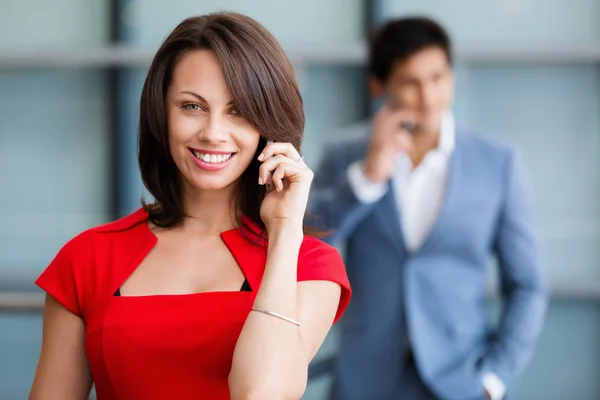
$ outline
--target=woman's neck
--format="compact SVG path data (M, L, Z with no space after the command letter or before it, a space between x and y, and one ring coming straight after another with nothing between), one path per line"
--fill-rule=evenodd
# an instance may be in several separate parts
M236 214L232 198L233 192L225 189L223 190L210 190L189 192L185 195L183 200L184 214L182 229L189 232L204 236L212 236L220 234L222 232L236 227Z

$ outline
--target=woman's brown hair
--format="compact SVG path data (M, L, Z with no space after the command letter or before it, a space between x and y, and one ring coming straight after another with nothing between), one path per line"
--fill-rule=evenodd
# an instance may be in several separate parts
M268 140L291 143L299 152L303 134L305 121L302 99L295 78L292 66L276 39L261 25L251 18L240 14L223 12L188 18L181 22L165 40L155 55L146 78L141 96L139 130L139 153L138 157L142 180L155 201L151 203L143 203L151 222L160 227L172 227L181 223L184 217L181 179L169 149L167 115L165 100L167 91L171 83L173 70L178 61L185 53L195 50L212 50L221 64L225 81L236 107L249 124L261 134L256 156L241 177L233 200L238 210L264 229L264 225L260 217L260 208L265 192L264 186L256 184L260 162L256 160Z

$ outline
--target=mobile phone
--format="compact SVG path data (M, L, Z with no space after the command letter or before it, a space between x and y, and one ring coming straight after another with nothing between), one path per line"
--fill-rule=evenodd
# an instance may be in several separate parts
M387 93L385 101L388 106L393 110L398 110L402 108L400 104L394 100L392 96L388 94ZM411 133L416 129L416 125L414 122L410 121L404 121L400 124L400 128Z
M273 186L272 179L271 177L272 173L270 173L265 184L266 189L266 193L268 193L272 191L274 187ZM275 142L271 140L267 140L267 145L274 143Z

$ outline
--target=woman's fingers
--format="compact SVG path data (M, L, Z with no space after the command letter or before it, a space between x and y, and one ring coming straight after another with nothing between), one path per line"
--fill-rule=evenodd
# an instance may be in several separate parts
M312 181L313 173L311 170L294 162L295 163L280 163L275 170L272 175L272 181L275 189L280 193L284 188L284 179L291 183L292 182L300 182L305 181L309 183Z
M261 153L258 158L259 161L263 161L267 160L272 157L277 155L281 155L285 156L294 161L299 160L301 157L298 151L294 147L291 143L276 142L278 143L273 143L267 144Z
M281 191L283 188L283 180L287 179L291 181L300 181L304 179L312 180L313 172L302 162L297 162L283 155L280 154L268 159L259 167L259 184L267 184L272 182L276 190Z

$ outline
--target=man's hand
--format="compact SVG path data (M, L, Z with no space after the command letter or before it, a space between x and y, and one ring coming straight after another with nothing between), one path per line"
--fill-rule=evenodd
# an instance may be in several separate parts
M379 110L374 119L373 128L367 154L363 162L363 172L368 179L374 182L381 182L389 180L393 171L396 156L399 151L403 151L409 154L413 147L413 139L410 132L402 128L402 124L407 122L414 125L415 121L413 114L409 111L392 109L386 104Z

